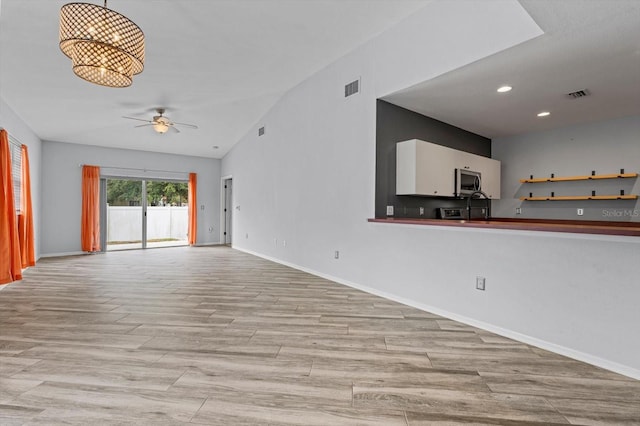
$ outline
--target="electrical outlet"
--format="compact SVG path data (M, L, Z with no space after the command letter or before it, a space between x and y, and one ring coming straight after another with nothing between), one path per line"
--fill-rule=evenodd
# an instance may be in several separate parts
M205 209L205 205L201 205L201 210L204 210Z
M286 247L287 243L286 244L286 240L283 240L283 247Z
M212 233L213 231L213 227L209 227L209 233Z
M420 216L424 215L424 207L419 207L419 215L422 215Z
M339 252L337 249L334 254L334 259L339 259Z
M579 216L583 216L584 214L584 209L582 208L578 208L577 211L577 215Z
M386 212L387 216L393 216L394 214L394 206L392 205L390 205L386 207Z
M518 207L515 209L515 213L518 215L522 214L522 208Z
M485 290L485 277L477 276L476 279L476 289L483 291Z

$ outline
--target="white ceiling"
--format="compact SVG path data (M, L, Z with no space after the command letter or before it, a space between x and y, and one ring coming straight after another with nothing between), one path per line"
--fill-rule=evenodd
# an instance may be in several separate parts
M144 30L147 40L145 71L134 78L133 87L122 89L103 88L74 77L69 60L58 50L58 11L67 0L2 0L0 15L0 95L41 139L123 148L221 158L245 133L255 131L259 120L287 90L430 2L399 0L110 0L109 7L131 18ZM390 102L491 138L640 113L640 0L523 0L519 1L546 34L535 39L384 98ZM183 129L181 133L155 134L150 127L134 128L138 122L122 119L122 115L151 119L156 107L164 107L173 121L198 124L199 130ZM564 94L583 89L591 90L591 96L571 101ZM499 95L494 91L502 84L513 85L514 91ZM552 111L548 118L536 118L537 111Z
M427 4L427 0L378 0L374 1L346 0L110 0L107 6L128 17L141 27L146 37L146 59L143 73L135 77L132 87L121 89L105 88L85 82L72 73L70 61L58 49L58 19L60 7L69 1L63 0L2 0L0 12L0 95L42 140L56 141L220 158L243 136L254 129L257 122L285 92L311 75ZM172 121L198 124L199 130L184 129L179 133L156 134L150 127L134 128L139 123L121 118L127 116L151 119L156 107L164 107Z
M490 138L497 138L580 123L631 115L640 115L640 0L521 0L520 2L545 33L539 37L428 81L383 98L392 103ZM569 99L566 94L587 88L592 94L588 97ZM514 87L510 93L498 94L495 90L505 84ZM537 112L549 111L552 115L538 119Z

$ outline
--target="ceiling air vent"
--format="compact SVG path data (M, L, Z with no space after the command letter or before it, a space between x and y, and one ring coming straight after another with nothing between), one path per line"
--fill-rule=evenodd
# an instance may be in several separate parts
M349 97L350 96L358 93L359 91L359 80L354 80L356 81L351 82L346 85L345 86L345 97Z
M261 136L265 134L265 127L263 126L258 129L258 136Z
M589 96L590 94L589 90L585 89L583 90L577 91L570 93L566 94L567 97L571 99L575 99L583 97Z

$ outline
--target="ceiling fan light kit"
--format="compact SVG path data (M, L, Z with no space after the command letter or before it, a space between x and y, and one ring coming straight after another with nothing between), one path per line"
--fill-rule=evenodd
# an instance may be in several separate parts
M68 3L62 7L60 13L59 46L63 53L71 59L74 73L81 78L96 84L109 87L127 87L131 85L133 80L133 75L141 73L144 67L145 47L145 41L143 32L137 25L126 17L108 8L105 0L104 7L88 3Z
M160 116L155 121L153 125L153 129L158 133L163 134L167 132L169 130L170 124L169 120L165 117Z
M134 127L142 127L151 126L157 133L162 134L166 133L170 129L177 133L180 133L180 130L175 126L182 126L194 129L198 129L198 125L191 124L174 122L167 117L162 114L166 113L164 108L155 108L158 115L154 116L152 120L147 120L139 118L134 117L130 117L124 116L123 118L132 120L141 121L148 124L142 124Z

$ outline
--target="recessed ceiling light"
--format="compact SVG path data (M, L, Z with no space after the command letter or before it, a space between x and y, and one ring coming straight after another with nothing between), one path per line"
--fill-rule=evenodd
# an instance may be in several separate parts
M497 89L497 92L502 93L508 92L512 90L512 87L507 85L503 86L502 86Z
M546 111L545 111L538 113L537 116L540 117L545 117L550 115L550 112Z

